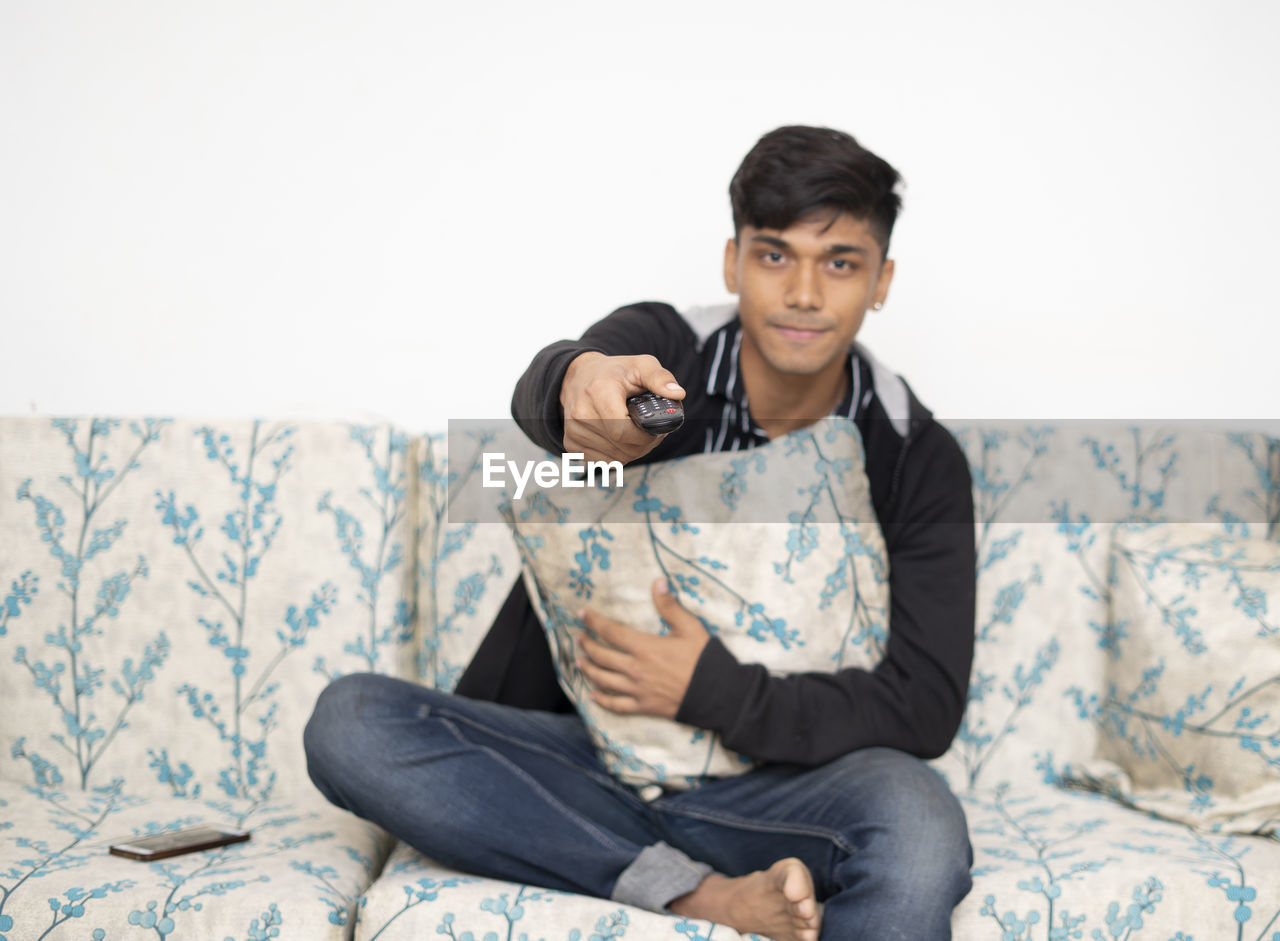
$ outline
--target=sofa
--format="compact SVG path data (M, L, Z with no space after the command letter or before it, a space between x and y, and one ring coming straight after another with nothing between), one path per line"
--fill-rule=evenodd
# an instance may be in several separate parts
M307 778L301 734L319 692L339 674L373 670L451 690L521 570L508 529L451 511L452 495L475 473L490 439L317 421L7 417L0 426L0 939L401 939L737 939L731 928L445 869L362 820L327 804ZM957 939L1280 939L1280 482L1280 438L1210 423L949 423L973 470L978 556L977 644L966 714L949 752L930 762L963 802L974 848L973 890L953 914ZM250 828L249 842L145 864L108 854L111 842L201 823Z

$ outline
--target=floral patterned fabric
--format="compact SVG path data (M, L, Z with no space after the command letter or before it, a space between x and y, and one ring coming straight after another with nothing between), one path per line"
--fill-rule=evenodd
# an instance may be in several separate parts
M419 483L417 544L417 679L434 688L452 691L496 616L520 570L518 554L504 522L495 511L486 522L479 513L451 512L465 494L476 491L483 453L494 444L496 430L465 438L451 461L448 438L441 433L417 441ZM521 449L532 456L540 453L527 441Z
M1062 790L1061 782L985 787L960 793L974 848L974 888L957 909L952 922L954 938L1023 941L1034 939L1157 939L1163 941L1238 939L1277 941L1280 930L1280 842L1263 838L1214 834L1148 817L1097 794Z
M0 936L13 941L56 938L244 939L248 941L271 938L342 939L350 937L359 899L384 862L391 841L374 826L323 803L251 805L247 802L135 796L118 780L83 790L58 790L0 782ZM134 837L203 824L218 824L251 829L250 842L148 863L109 855L107 846Z
M683 605L741 661L762 663L774 674L874 667L883 658L888 630L888 559L872 503L858 427L849 419L834 419L786 435L748 452L712 452L630 469L620 486L557 490L502 503L524 561L524 578L553 650L560 683L581 714L603 763L616 777L634 786L690 787L707 778L743 773L757 763L725 748L716 734L657 717L618 715L591 700L589 683L576 667L574 636L586 628L574 612L585 604L597 614L653 634L665 631L652 602L651 583L662 576Z
M90 937L90 927L117 938L147 927L152 937L268 937L274 920L300 927L295 937L345 937L347 915L383 860L371 828L323 802L306 775L301 736L315 699L333 675L364 669L405 675L413 664L412 469L407 436L391 429L303 423L5 419L0 437L0 684L6 699L0 718L0 779L6 786L0 815L0 938ZM103 841L185 821L241 822L255 832L252 843L205 858L214 868L201 913L164 911L192 887L165 888L167 876L140 863L108 857ZM195 872L202 858L177 857L178 873ZM69 909L50 924L51 899ZM193 918L217 932L185 927ZM314 888L328 878L337 894Z
M386 866L387 836L323 802L306 778L300 735L315 698L333 674L373 669L451 689L519 574L519 554L505 526L450 513L458 484L475 478L485 444L333 423L0 419L0 880L0 936L6 939L456 937L734 939L727 928L450 872L400 846ZM1019 941L1043 938L1280 941L1280 840L1164 821L1125 804L1126 794L1068 772L1098 757L1117 721L1108 695L1118 666L1134 653L1136 607L1115 553L1138 550L1116 527L1136 527L1168 551L1154 571L1167 610L1165 670L1195 634L1210 648L1275 625L1275 584L1252 555L1280 542L1280 440L1208 425L1047 424L1001 423L952 427L973 469L978 555L977 647L966 716L950 752L933 762L965 806L975 851L974 888L952 919L956 938ZM199 822L242 823L255 832L248 844L152 864L112 858L104 847L118 838ZM1185 698L1142 698L1143 720L1154 731L1207 723L1240 677L1236 674L1193 710ZM1269 757L1276 713L1255 694L1230 716L1236 751L1256 760ZM1190 522L1212 531L1224 550L1200 579L1188 579L1175 525ZM1223 768L1196 768L1209 799L1219 802ZM1236 698L1271 679L1250 673ZM1239 747L1250 734L1261 750Z
M1280 907L1280 843L1207 833L1143 816L1096 794L1073 792L1042 782L1018 787L981 788L960 794L974 845L974 889L956 910L952 924L954 938L1029 941L1034 938L1156 938L1160 941L1243 938L1273 941L1280 921L1268 923ZM731 941L746 937L722 925L658 915L610 902L473 877L444 868L401 845L368 896L356 926L356 939L448 937L481 939L488 935L580 941L614 938Z
M714 937L718 941L733 941L743 936L721 925L661 915L613 902L530 886L474 877L443 867L402 844L394 851L383 874L363 901L354 933L358 941L391 938L448 938L458 940L492 938L553 938L568 941L603 941L614 938L654 939L667 938L677 941Z
M1217 832L1273 833L1280 828L1280 619L1268 609L1268 598L1280 598L1280 542L1243 538L1201 523L1122 526L1112 541L1111 567L1115 577L1112 618L1117 647L1108 662L1103 697L1081 700L1081 709L1103 729L1097 758L1071 769L1070 774L1148 812Z

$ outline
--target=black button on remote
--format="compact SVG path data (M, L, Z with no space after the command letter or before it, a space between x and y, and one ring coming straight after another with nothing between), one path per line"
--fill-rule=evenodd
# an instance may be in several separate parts
M681 402L662 397L649 391L627 398L628 411L633 422L640 428L653 435L668 433L681 427L684 421L684 411Z

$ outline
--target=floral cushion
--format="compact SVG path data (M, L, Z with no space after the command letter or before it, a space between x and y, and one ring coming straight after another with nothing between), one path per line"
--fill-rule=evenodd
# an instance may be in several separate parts
M684 606L739 659L763 664L776 673L874 667L883 655L887 638L888 592L887 550L872 506L857 425L838 418L783 436L747 453L713 452L628 468L622 487L542 490L537 499L512 500L507 514L523 556L526 583L547 633L562 686L580 712L607 767L621 779L636 786L686 787L706 777L741 773L754 763L722 747L716 734L657 717L617 714L592 701L588 682L575 665L575 635L585 627L576 614L580 607L643 631L660 634L666 630L653 605L650 585L660 576L667 580Z
M1111 616L1110 533L1118 523L1197 522L1215 525L1220 532L1280 539L1280 439L1217 428L1203 421L1136 425L1111 421L1064 421L1052 424L989 421L979 425L949 425L964 449L973 475L978 569L975 654L966 710L952 748L936 765L957 792L1007 781L1031 783L1068 765L1097 757L1101 732L1099 716L1081 705L1104 695L1104 677L1122 642Z
M451 435L438 434L419 439L417 443L417 603L416 678L434 688L452 692L519 575L519 558L506 525L497 512L497 498L475 488L482 474L482 455L494 446L500 428L508 448L516 448L532 456L538 453L509 421L475 428L471 422ZM465 507L467 495L474 495L474 508Z
M1251 941L1280 941L1280 841L1208 833L1141 814L1098 794L1063 790L1061 779L981 788L959 794L967 816L974 850L973 889L957 908L952 921L953 938L999 941L1062 939L1177 941L1247 938Z
M1280 598L1280 542L1238 536L1205 524L1155 524L1118 527L1112 543L1113 590L1112 601L1117 654L1108 661L1104 691L1081 705L1103 728L1098 757L1072 768L1082 782L1101 787L1133 805L1163 817L1219 831L1253 834L1280 830L1280 622L1274 601Z
M526 885L479 878L445 868L401 843L392 854L382 876L361 902L355 933L356 941L395 938L451 938L460 941L490 938L563 939L567 941L606 941L613 938L666 939L673 941L735 941L745 937L723 925L658 914L616 902Z
M952 923L953 938L1028 941L1044 938L1173 941L1245 937L1273 941L1280 932L1280 895L1280 842L1207 834L1142 815L1095 794L1064 791L1052 781L974 789L959 795L969 821L974 853L974 888L955 911ZM356 928L356 941L392 938L518 938L578 941L614 938L731 941L744 937L726 926L644 911L610 901L470 876L444 867L402 845L396 848L383 874L362 902ZM910 912L905 912L904 925L910 937Z
M321 423L233 421L10 419L0 437L0 683L8 700L0 714L0 778L55 788L89 789L119 778L133 795L241 798L265 803L315 795L305 771L301 734L316 697L334 675L361 670L405 675L412 664L412 590L408 437L391 429Z

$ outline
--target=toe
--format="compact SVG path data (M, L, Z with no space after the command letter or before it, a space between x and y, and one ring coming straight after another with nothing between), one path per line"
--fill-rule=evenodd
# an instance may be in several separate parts
M804 907L803 915L807 917L813 914L816 901L812 878L806 866L799 859L789 859L784 861L786 867L781 887L784 896L790 903Z

